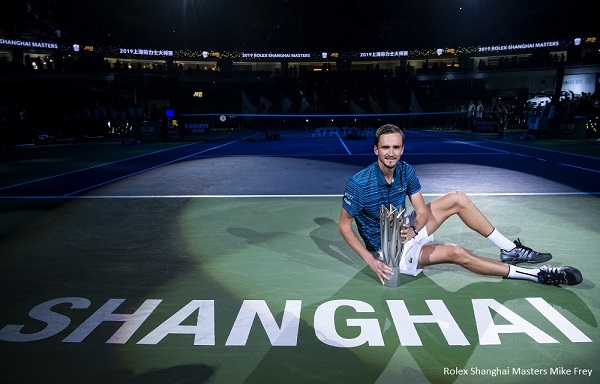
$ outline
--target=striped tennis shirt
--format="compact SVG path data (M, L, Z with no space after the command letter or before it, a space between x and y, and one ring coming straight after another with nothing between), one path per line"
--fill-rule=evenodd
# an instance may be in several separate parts
M412 166L400 160L397 165L394 172L394 178L391 184L387 182L377 162L360 171L348 180L343 198L342 207L355 219L359 233L369 251L379 251L381 247L380 232L380 208L382 204L388 207L392 205L397 208L405 208L405 198L421 191L421 186Z

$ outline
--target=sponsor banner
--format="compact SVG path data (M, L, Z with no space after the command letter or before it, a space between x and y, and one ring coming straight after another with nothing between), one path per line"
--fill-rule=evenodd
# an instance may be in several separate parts
M576 116L575 118L569 119L560 119L558 123L557 131L550 132L552 136L560 138L577 139L585 139L587 130L586 126L586 122L588 121L587 117L583 116Z
M212 126L210 117L196 117L192 118L180 119L180 126L184 140L194 140L200 137L208 135Z
M482 118L472 117L469 122L471 132L486 132L490 133L494 132L498 132L498 119L494 118Z
M162 137L162 133L161 124L158 122L153 122L143 121L145 122L136 123L134 126L134 132L136 132L136 137L141 138L143 142L148 142L161 141Z
M584 93L589 94L594 94L596 90L596 76L595 72L590 74L565 75L563 79L562 88L560 88L564 91L568 91L572 92L576 96L580 96Z
M346 126L342 127L334 127L318 127L313 130L311 137L316 138L340 137L343 138L358 138L375 137L376 127L350 127Z

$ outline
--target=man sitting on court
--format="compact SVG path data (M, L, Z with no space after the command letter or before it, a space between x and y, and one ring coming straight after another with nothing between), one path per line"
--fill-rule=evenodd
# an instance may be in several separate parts
M400 160L404 150L404 133L396 125L386 124L378 129L375 136L374 151L378 161L355 175L347 182L338 228L341 235L350 246L372 269L383 284L393 272L391 267L385 264L381 259L380 218L380 206L404 207L407 195L415 211L409 217L411 221L400 231L404 244L416 237L421 245L417 268L443 263L457 264L475 273L506 278L530 280L553 285L577 285L583 280L579 270L570 266L556 267L545 265L539 268L523 268L515 265L521 263L542 263L552 259L551 254L537 252L523 245L518 239L512 242L501 234L489 221L464 192L454 191L426 203L421 192L421 186L412 166ZM431 235L451 216L455 214L471 229L484 236L500 249L500 261L478 256L458 245L429 243L432 239ZM361 241L351 225L355 219L357 226Z

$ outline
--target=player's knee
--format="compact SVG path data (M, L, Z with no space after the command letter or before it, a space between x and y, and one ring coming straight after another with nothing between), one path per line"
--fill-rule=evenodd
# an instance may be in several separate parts
M448 261L455 264L462 265L467 262L470 255L469 254L463 247L453 244L448 246L450 247L450 252L448 252L448 256L449 260Z
M449 193L449 195L451 195L456 205L466 205L470 200L466 193L464 191L460 190L455 190Z

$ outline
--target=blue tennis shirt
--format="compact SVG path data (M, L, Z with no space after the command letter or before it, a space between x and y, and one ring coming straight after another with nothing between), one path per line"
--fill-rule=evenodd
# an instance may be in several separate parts
M421 191L421 185L412 166L400 160L395 169L393 182L388 184L377 162L369 166L353 176L347 182L342 204L343 208L355 219L359 233L368 251L377 251L381 250L380 227L380 208L382 204L388 207L392 205L397 208L405 208L405 198Z

